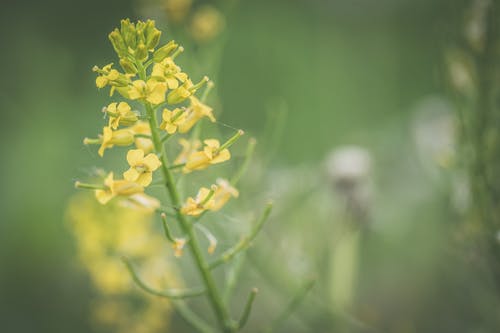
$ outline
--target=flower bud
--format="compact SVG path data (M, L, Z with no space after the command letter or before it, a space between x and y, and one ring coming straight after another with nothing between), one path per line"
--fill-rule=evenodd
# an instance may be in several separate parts
M125 58L121 58L120 60L120 64L126 73L131 74L135 74L137 73L137 69L135 65L129 60Z
M148 56L148 52L146 47L144 43L140 42L142 43L138 44L135 54L136 59L137 59L140 61L144 61L146 60Z
M154 52L153 59L154 61L158 63L160 62L172 54L174 50L178 47L178 44L174 41L172 40Z
M123 57L126 56L127 52L127 48L125 44L125 42L118 29L114 29L108 36L108 37L112 44L115 51L119 57Z
M129 48L133 50L136 48L137 44L136 35L136 31L135 26L131 23L129 19L127 19L121 21L121 33L124 40L128 48Z
M123 146L127 146L133 144L135 139L134 135L132 131L127 129L120 129L122 130L117 130L112 132L112 137L110 141L109 142L116 145Z

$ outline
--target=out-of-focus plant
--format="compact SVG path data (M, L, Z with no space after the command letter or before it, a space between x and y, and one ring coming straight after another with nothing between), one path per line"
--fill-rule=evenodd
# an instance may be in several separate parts
M97 325L105 327L115 332L139 332L150 333L164 331L169 320L164 320L171 311L171 306L158 298L152 297L144 298L133 289L133 279L127 274L126 269L118 259L118 255L124 255L141 262L140 271L141 276L156 288L161 289L179 284L176 280L174 263L164 260L163 254L167 249L162 235L154 232L154 226L151 212L131 207L120 206L113 202L105 206L101 205L88 195L81 193L71 199L68 211L68 216L76 241L79 259L90 274L91 280L100 294L91 309L93 318Z
M241 330L248 320L257 289L251 290L239 320L233 320L227 298L223 296L213 271L230 261L249 247L271 212L271 204L267 205L248 234L233 246L226 249L213 260L208 260L201 247L198 231L209 240L208 254L212 254L215 250L217 239L207 227L202 225L201 220L208 213L220 210L232 198L239 196L236 186L247 166L256 141L250 139L244 162L231 179L218 179L209 186L201 186L197 194L185 199L181 197L179 184L175 179L176 172L185 177L229 160L231 156L229 149L243 134L243 130L235 130L234 134L222 143L216 138L200 140L202 120L206 118L212 123L216 122L212 109L204 103L213 85L206 76L195 84L185 72L175 63L175 59L184 50L174 40L158 48L161 33L155 26L154 21L132 23L128 19L121 22L121 26L110 33L109 38L119 58L120 71L111 63L101 68L96 66L94 70L98 75L96 82L98 88L110 87L110 96L117 92L125 101L114 101L102 110L109 121L97 138L85 138L84 143L88 145L99 145L98 155L103 156L106 150L117 146L137 146L127 151L126 158L129 168L123 172L121 177L113 172L103 175L101 182L91 183L76 182L76 188L92 190L99 204L113 206L111 217L123 220L116 222L121 224L136 218L142 222L131 222L128 227L143 223L144 218L133 214L158 214L161 218L165 241L171 244L174 257L181 257L185 247L190 252L202 283L201 287L173 289L179 285L169 272L165 280L169 287L153 285L143 274L135 269L132 259L145 258L158 249L159 241L156 236L149 239L145 249L127 237L120 238L116 233L121 227L104 233L100 230L92 232L92 223L86 224L76 217L78 234L91 234L83 237L82 246L92 245L95 239L105 238L118 239L125 248L131 246L142 255L121 250L123 260L136 284L145 291L156 296L170 299L173 306L184 319L196 329L203 332L215 332L212 326L189 308L185 302L188 298L206 295L213 310L219 331L234 332ZM109 276L111 288L126 288L126 278L112 271ZM145 193L147 189L160 186L166 190L168 200ZM181 150L174 159L173 152L178 151L180 147L169 145L173 136L180 137ZM106 272L96 267L93 275L97 283L108 278L99 275ZM134 236L141 235L147 236L149 228L141 228L133 232ZM194 95L204 87L200 99ZM78 216L78 208L74 208L74 215ZM116 267L116 261L107 265ZM114 283L123 278L123 283ZM96 264L90 260L89 266Z
M450 89L453 94L458 112L460 148L458 166L466 171L470 194L470 206L467 210L465 234L475 240L475 248L481 255L479 261L480 266L493 273L493 280L497 285L500 280L500 248L497 237L500 226L500 179L497 174L500 169L500 62L500 25L497 18L500 13L500 5L497 1L483 0L472 0L466 12L462 32L453 49L449 49L446 58Z

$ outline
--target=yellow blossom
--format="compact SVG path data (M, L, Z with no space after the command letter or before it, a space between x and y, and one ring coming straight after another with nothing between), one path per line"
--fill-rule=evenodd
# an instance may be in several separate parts
M179 126L181 126L185 120L186 114L184 110L179 108L177 108L172 111L168 110L169 109L164 109L162 115L162 121L159 127L163 130L167 131L167 133L172 134L176 132Z
M145 187L149 185L152 181L152 173L160 167L161 163L159 159L155 154L151 153L144 157L144 151L140 149L134 149L128 151L127 156L127 161L130 166L129 170L123 173L123 177L128 181L135 182Z
M142 150L146 153L153 151L154 147L154 145L151 139L142 137L136 137L135 140L135 144L137 148ZM151 131L150 127L148 123L144 121L139 121L129 129L135 134L151 135Z
M175 257L179 257L182 256L183 251L183 247L184 247L186 243L186 239L182 238L175 238L174 241L175 241L172 245L172 246L174 250L174 255Z
M115 102L110 104L106 107L105 111L109 116L109 126L113 129L117 129L120 124L126 126L133 125L138 119L137 115L133 112L132 112L131 108L128 103L124 102L120 102L119 104Z
M186 163L188 158L191 154L195 152L201 147L201 143L199 140L195 140L189 141L185 139L181 139L177 142L182 146L182 150L176 158L173 163L174 165Z
M138 99L146 100L152 104L159 104L165 101L165 96L167 89L166 83L150 79L146 83L142 80L137 80L133 81L131 86L128 91L129 98L133 100Z
M223 15L213 6L206 5L199 7L192 17L190 28L189 30L193 39L200 43L210 41L220 33L224 28L225 23Z
M220 150L220 142L216 139L208 139L204 140L205 148L201 151L195 152L191 154L188 158L185 166L183 169L183 173L188 173L194 170L202 170L208 167L209 165L221 163L230 159L231 155L228 149L224 149Z
M102 135L100 139L101 145L97 153L102 157L106 148L111 148L115 145L122 146L128 146L134 142L134 134L131 130L127 129L123 129L114 131L109 127L104 127Z
M228 202L231 197L237 198L239 196L239 192L233 187L231 185L227 180L219 178L216 182L217 184L217 189L216 189L213 197L214 201L214 204L211 210L215 211L219 210Z
M197 98L194 96L190 96L190 107L186 110L186 114L185 121L179 124L179 132L184 133L188 132L200 119L204 117L208 117L212 123L216 121L216 120L212 113L213 109L203 103Z
M128 97L128 94L124 91L130 82L130 78L134 74L128 74L126 75L112 68L112 63L100 68L94 65L93 71L94 71L100 74L96 79L96 85L99 89L109 85L111 86L110 97L116 88L123 96Z
M180 67L176 65L171 57L168 57L164 59L159 63L156 63L153 67L152 73L152 77L159 80L164 81L169 89L176 89L179 85L179 81L183 83L189 78L186 73L182 72Z
M144 188L140 185L134 182L126 180L113 180L113 172L110 172L106 178L104 182L105 189L99 189L95 191L95 195L97 199L101 204L105 204L115 197L118 196L128 196L143 192Z
M213 208L215 202L213 196L215 191L204 187L202 187L198 192L195 198L189 197L181 209L181 213L187 215L195 216L200 215L203 211L208 210Z

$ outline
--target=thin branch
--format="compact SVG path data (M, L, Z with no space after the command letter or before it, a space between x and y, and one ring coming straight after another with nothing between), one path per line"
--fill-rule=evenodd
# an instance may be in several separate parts
M247 148L244 156L244 160L242 164L236 173L230 181L231 185L235 186L239 181L248 168L249 165L252 157L255 150L256 142L255 138L250 138L248 142Z
M246 303L245 306L244 310L240 319L238 323L238 329L242 329L245 325L250 315L253 303L258 292L258 288L253 288L250 293Z
M272 209L272 203L268 203L261 216L251 231L250 234L243 238L235 245L227 250L217 259L210 264L208 268L213 269L222 264L229 261L236 255L240 252L247 249L255 238L270 214Z
M186 298L199 296L205 293L205 289L201 288L185 289L173 289L162 291L157 290L152 288L144 283L137 274L134 269L130 261L126 257L122 257L122 259L133 279L136 284L142 289L146 292L156 296L163 297L171 299L182 299Z
M282 312L271 324L265 331L265 333L271 333L277 330L286 320L297 308L303 300L307 294L314 285L316 281L312 279L306 282L301 288L299 288L295 295L288 304Z

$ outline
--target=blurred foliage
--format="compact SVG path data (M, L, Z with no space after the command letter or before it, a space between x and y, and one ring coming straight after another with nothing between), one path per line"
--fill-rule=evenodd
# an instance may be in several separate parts
M471 269L469 263L482 253L467 249L469 238L460 233L467 201L460 172L443 168L442 160L436 161L432 143L448 141L439 137L443 129L419 130L421 121L455 112L446 97L445 54L462 39L464 16L471 1L413 1L407 0L359 1L267 1L238 1L224 19L225 29L219 40L202 47L189 45L200 54L185 63L196 71L209 68L208 75L215 79L219 100L216 112L224 123L250 130L259 140L258 156L243 184L248 197L257 192L263 201L272 196L278 208L263 236L245 258L244 285L261 287L247 331L251 332L254 324L274 318L309 276L318 276L318 285L283 327L282 332L320 331L385 332L498 332L498 288L485 269ZM2 177L0 215L0 332L101 332L90 323L95 299L101 297L76 259L75 243L63 217L76 176L94 173L88 166L101 163L96 154L81 144L81 139L95 129L95 112L107 103L107 95L95 93L92 66L112 52L105 35L123 17L135 18L143 7L136 1L70 1L53 0L8 2L0 13L1 60L3 72L0 81ZM333 307L328 268L340 223L351 219L343 204L345 197L329 179L323 161L330 150L346 144L357 145L369 152L373 169L369 216L359 243L357 277L349 310ZM277 128L272 119L286 119L280 142L272 149ZM181 42L189 40L181 28L171 28ZM253 207L256 203L240 197L239 207ZM173 317L173 327L185 327ZM420 117L422 108L433 112ZM418 141L423 135L431 144ZM227 228L242 228L236 222ZM204 52L214 55L205 59Z

